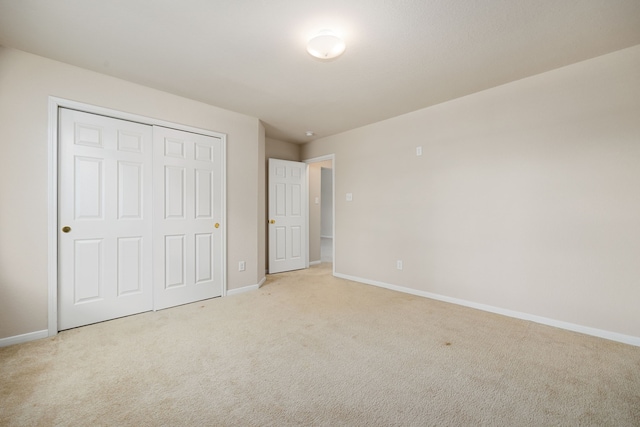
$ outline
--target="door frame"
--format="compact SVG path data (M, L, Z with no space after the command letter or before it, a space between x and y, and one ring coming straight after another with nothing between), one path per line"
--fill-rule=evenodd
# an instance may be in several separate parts
M161 120L61 98L49 96L48 101L48 267L47 271L48 293L48 337L55 336L58 332L58 186L58 112L59 108L66 108L152 126L160 126L193 133L220 138L222 143L222 215L222 297L227 295L227 248L226 193L227 188L226 177L226 134L204 129Z
M336 194L335 189L336 185L335 176L336 165L335 154L329 154L304 160L303 162L307 164L316 163L331 160L332 162L332 193L333 203L332 210L333 220L332 231L333 237L332 242L333 248L332 247L333 254L332 273L335 277L336 271L336 234L335 230L336 218L335 212L336 208ZM309 169L307 167L307 193L309 193L309 175L308 177ZM307 241L309 246L309 227L307 227ZM309 209L307 209L307 224L309 224ZM308 257L307 259L307 268L309 268ZM308 247L307 252L308 254Z

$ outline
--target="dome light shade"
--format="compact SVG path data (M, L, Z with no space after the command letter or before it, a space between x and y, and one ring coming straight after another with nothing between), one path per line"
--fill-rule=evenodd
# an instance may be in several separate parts
M343 40L330 30L322 30L311 38L308 42L307 49L308 53L317 58L322 59L332 59L342 54L345 50L346 46Z

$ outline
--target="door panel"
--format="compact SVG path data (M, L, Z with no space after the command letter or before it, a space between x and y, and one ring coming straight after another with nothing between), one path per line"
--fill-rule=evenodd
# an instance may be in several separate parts
M117 265L118 271L118 295L121 296L129 294L133 294L142 292L142 245L142 239L139 237L126 237L118 239Z
M185 277L185 235L174 235L172 236L165 236L164 256L165 284L166 289L184 286L186 282Z
M73 178L74 182L75 191L73 196L75 201L75 220L100 219L104 219L104 213L103 209L104 199L104 174L103 159L97 158L79 157L75 157L74 174Z
M195 183L196 187L195 192L195 215L196 219L212 219L213 207L212 191L214 183L214 179L213 172L209 170L205 170L195 169Z
M213 267L212 259L213 255L213 233L202 233L195 235L195 242L196 246L195 261L196 263L195 268L196 272L195 283L197 284L209 281L213 279L212 273Z
M58 329L62 330L145 311L152 310L152 221L151 217L152 127L141 124L60 108L59 123L59 228L66 226L71 230L67 232L59 231L59 253Z
M302 163L275 159L269 159L269 273L275 273L305 268L307 267L307 201L306 164Z
M143 179L143 164L131 162L118 162L118 219L142 219L142 211Z
M155 309L159 309L222 295L222 235L223 231L222 216L222 142L220 138L196 134L160 127L154 127L155 146L164 148L154 153L154 170L155 177L154 196L155 212L164 213L154 219L154 239L163 243L155 247L154 288Z
M73 282L74 286L73 303L76 304L102 300L103 294L102 290L103 286L101 272L105 269L103 251L103 239L93 239L79 240L75 240L74 255L74 269Z

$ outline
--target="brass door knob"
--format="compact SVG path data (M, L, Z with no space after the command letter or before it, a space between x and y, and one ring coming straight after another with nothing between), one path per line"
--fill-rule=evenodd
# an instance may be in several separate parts
M272 219L272 220L269 221L270 224L275 224L276 221Z
M71 227L67 226L63 226L65 227L62 227L62 232L67 233L69 233L71 231Z
M219 223L215 223L214 227L217 229L218 227L219 229L220 224Z

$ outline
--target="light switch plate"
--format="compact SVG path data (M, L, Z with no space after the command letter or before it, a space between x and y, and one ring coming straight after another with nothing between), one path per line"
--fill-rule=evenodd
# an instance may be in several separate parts
M422 154L422 148L423 147L419 146L417 147L416 148L416 156L421 156Z
M351 201L353 200L353 196L352 193L346 193L346 201L350 202Z

